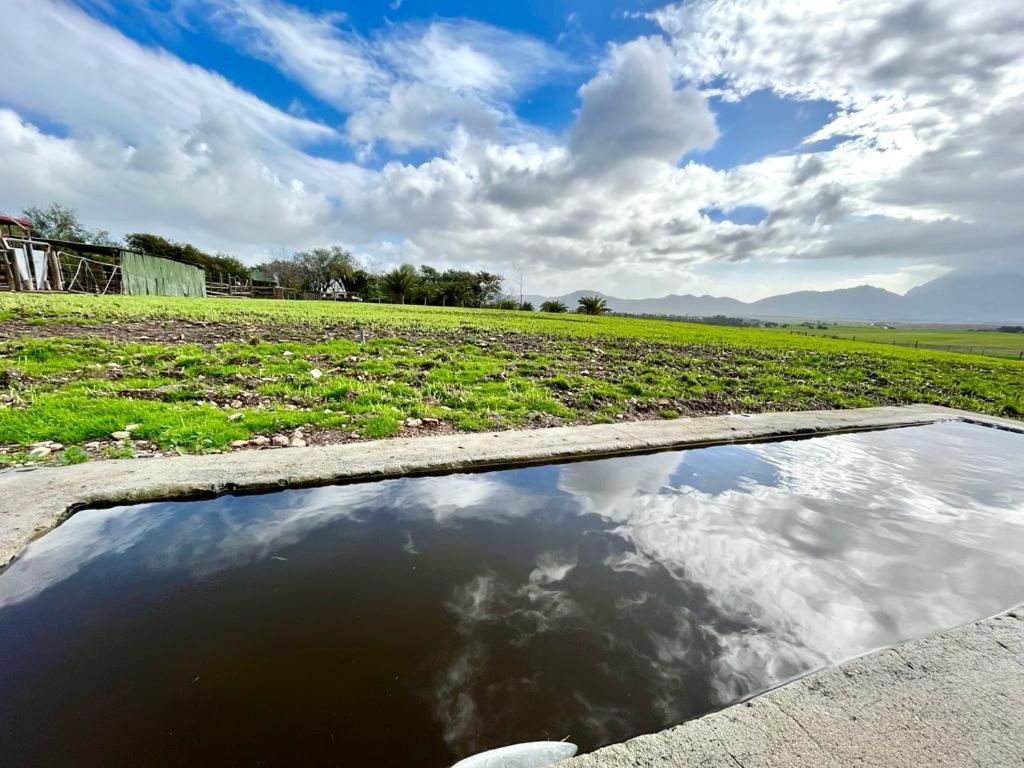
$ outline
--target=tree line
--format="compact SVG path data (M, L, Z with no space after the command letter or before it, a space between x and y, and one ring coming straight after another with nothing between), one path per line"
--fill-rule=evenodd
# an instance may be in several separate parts
M323 294L338 280L350 292L368 301L533 311L535 307L529 302L519 300L503 292L504 278L497 272L439 269L429 265L403 264L386 271L376 270L364 264L345 248L335 245L304 250L250 267L228 254L206 252L189 243L173 241L153 233L130 233L119 242L105 230L92 230L83 225L74 209L55 203L43 208L33 206L23 210L22 217L30 221L37 236L71 242L118 247L152 256L200 266L214 280L248 282L254 270L275 275L281 287L299 293L309 292ZM597 315L608 313L609 309L604 299L596 296L586 296L579 299L575 312ZM558 313L570 311L562 301L552 300L541 303L540 311Z

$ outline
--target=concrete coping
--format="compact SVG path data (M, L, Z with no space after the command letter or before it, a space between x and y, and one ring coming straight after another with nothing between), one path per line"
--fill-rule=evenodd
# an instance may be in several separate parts
M750 700L675 727L564 762L565 768L752 768L763 766L875 766L887 768L913 765L1024 766L1020 737L1024 732L1024 610L1017 608L992 618L883 650L807 676ZM375 480L409 475L507 467L653 451L919 425L958 420L1024 433L1024 423L936 406L914 406L756 414L387 440L337 446L240 452L229 454L95 462L72 466L0 471L0 569L13 560L29 542L85 507Z
M0 570L31 542L81 508L238 493L252 493L298 487L377 480L404 476L486 468L499 468L729 443L920 425L956 419L1024 432L1024 423L935 406L916 405L842 410L788 412L720 416L512 431L395 439L321 447L287 448L219 454L101 461L69 466L7 470L0 472Z

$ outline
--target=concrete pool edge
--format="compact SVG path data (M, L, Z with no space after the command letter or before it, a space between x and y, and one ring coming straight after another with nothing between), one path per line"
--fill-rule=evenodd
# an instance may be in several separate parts
M1018 746L1024 723L1024 610L1018 607L998 616L860 657L811 675L724 710L562 763L563 768L614 768L708 766L781 766L1024 765ZM729 416L394 440L327 447L108 462L0 473L0 571L31 541L83 507L389 478L403 475L503 467L670 449L961 421L1024 432L1023 423L939 407L915 406Z
M406 475L513 466L707 445L919 425L955 419L1024 432L1024 423L936 406L916 405L840 410L786 412L692 418L397 439L332 446L95 462L69 466L0 471L0 572L34 539L57 526L78 508L350 482L378 480Z
M777 766L788 768L827 768L856 765L895 768L938 765L999 767L1024 765L1019 735L1024 732L1024 605L1001 614L862 656L804 677L743 702L665 730L646 735L559 763L558 768L745 768Z

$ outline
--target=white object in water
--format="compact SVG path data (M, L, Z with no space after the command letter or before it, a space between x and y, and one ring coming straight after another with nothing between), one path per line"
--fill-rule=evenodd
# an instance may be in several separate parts
M574 756L579 748L574 744L563 742L530 742L503 747L475 755L457 762L452 768L548 768L558 762Z

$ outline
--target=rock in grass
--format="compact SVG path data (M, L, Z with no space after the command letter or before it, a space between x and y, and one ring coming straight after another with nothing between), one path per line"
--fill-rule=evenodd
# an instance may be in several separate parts
M137 423L127 424L124 429L128 432L132 432L138 429L141 425Z
M289 442L289 447L306 447L307 443L304 439L300 438L293 437Z
M248 440L235 440L230 442L230 446L233 448L241 448L246 446L250 443Z
M422 426L423 420L418 418L414 418L410 417L405 420L405 426L407 427L414 428Z
M315 368L310 371L310 376L315 380L320 378L323 374L321 370L317 368Z
M30 450L28 455L31 457L38 458L49 456L52 452L51 448L43 446L39 446Z
M130 432L126 431L116 431L111 433L111 438L118 440L126 440L130 438Z
M271 444L275 446L284 447L288 446L289 442L289 439L283 435L275 435L271 440Z
M231 413L227 418L229 422L233 422L238 421L244 418L244 413Z
M265 446L271 443L270 438L261 435L253 438L249 441L252 445L260 447Z

